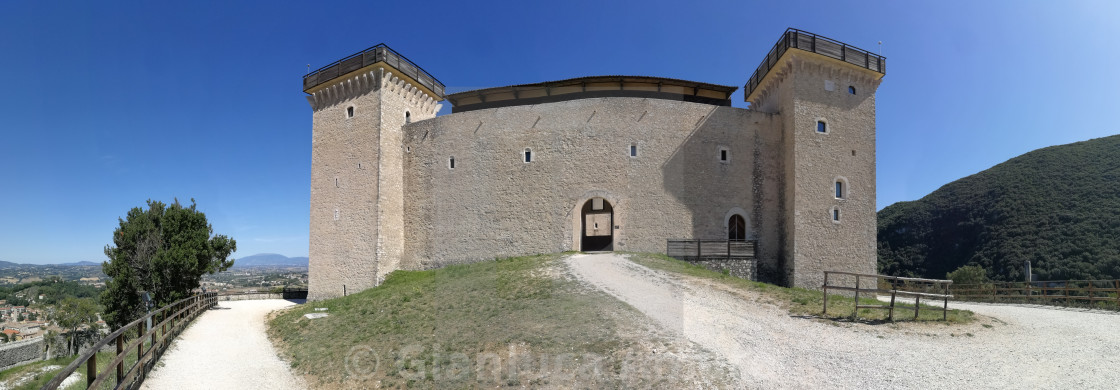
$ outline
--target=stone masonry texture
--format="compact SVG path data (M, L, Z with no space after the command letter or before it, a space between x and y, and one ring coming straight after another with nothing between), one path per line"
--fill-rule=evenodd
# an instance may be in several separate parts
M393 270L416 270L510 256L580 250L583 205L600 197L613 208L613 250L664 253L667 239L726 239L728 218L738 214L747 222L747 238L757 240L757 261L735 265L717 261L704 265L753 279L762 278L800 287L819 288L825 270L875 273L875 94L880 78L815 54L789 51L762 84L749 109L643 97L599 97L475 110L436 117L439 102L390 66L376 65L335 80L308 96L313 111L311 196L310 295L311 300L330 298L376 286ZM845 196L835 197L835 181L845 182ZM828 132L817 132L817 121L827 122ZM531 150L532 162L524 162L524 151ZM840 221L833 221L833 209L840 209ZM727 150L727 161L720 161L721 150Z

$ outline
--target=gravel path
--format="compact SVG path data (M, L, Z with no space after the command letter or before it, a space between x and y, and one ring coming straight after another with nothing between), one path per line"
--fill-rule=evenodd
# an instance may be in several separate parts
M617 254L573 255L566 260L571 274L637 308L659 325L727 359L739 372L744 388L960 388L1116 388L1120 377L1120 314L1024 306L950 303L951 307L972 310L983 318L971 324L950 326L934 323L908 323L875 325L833 322L791 316L786 311L753 292L734 291L704 279L669 275L631 262Z
M305 382L291 373L288 364L279 359L266 335L265 318L269 312L294 305L291 301L275 299L220 302L217 308L206 312L185 330L163 356L141 388L150 390L167 389L307 389Z

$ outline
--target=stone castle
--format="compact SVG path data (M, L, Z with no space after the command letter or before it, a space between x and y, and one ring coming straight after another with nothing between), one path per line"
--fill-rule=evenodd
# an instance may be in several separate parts
M666 78L637 76L596 76L445 94L444 85L417 65L382 44L353 55L304 76L303 85L313 111L309 273L310 300L335 297L377 286L392 270L412 270L526 254L603 250L665 253L668 239L755 240L756 273L787 285L819 288L824 270L874 273L876 261L875 91L885 73L884 57L818 35L790 28L783 34L745 84L746 109L730 107L735 87ZM452 114L436 116L444 100L452 106Z

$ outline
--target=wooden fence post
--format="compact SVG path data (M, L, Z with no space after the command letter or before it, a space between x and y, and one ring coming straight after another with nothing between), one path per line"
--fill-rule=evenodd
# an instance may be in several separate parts
M895 307L895 303L897 291L897 289L892 282L891 298L889 312L889 321L893 321L893 315Z
M949 293L949 287L952 283L943 283L943 293L944 297L943 310L943 321L947 321L947 304Z
M860 276L855 274L856 278L855 294L853 316L852 314L853 319L858 318L859 295L860 283Z
M828 278L829 272L824 270L823 298L823 310L822 315L827 317L828 292L827 294L828 284Z
M123 380L124 372L124 368L123 366L124 362L123 360L116 365L116 383L118 387L119 387ZM116 339L116 344L117 358L124 353L124 333L122 332Z
M919 316L920 308L920 296L915 296L915 304L914 319L917 320Z
M87 388L91 386L96 379L97 375L97 365L96 361L97 356L95 352L87 361Z

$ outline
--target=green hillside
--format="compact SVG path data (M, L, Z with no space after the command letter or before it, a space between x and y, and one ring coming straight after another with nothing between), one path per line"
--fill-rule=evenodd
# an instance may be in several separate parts
M1120 279L1120 135L1044 148L1021 155L984 171L948 184L919 200L893 204L878 212L878 263L881 274L944 278L946 273L964 265L980 265L986 269L991 279L1013 281L1023 280L1022 261L1030 260L1035 274L1042 280L1087 279Z

